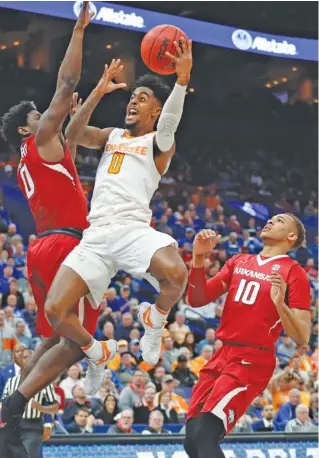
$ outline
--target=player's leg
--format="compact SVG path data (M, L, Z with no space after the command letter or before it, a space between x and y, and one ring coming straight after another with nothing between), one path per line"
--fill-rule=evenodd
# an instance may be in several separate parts
M150 364L157 364L160 355L162 330L166 323L168 314L171 309L184 293L187 283L188 276L187 269L175 246L171 245L159 249L153 254L148 271L158 282L160 294L158 296L155 304L142 303L139 308L139 315L145 329L145 333L140 342L143 358Z
M111 235L112 252L118 269L122 269L131 274L143 276L160 292L155 304L144 303L139 306L139 317L145 328L145 333L140 342L143 358L147 363L154 365L158 362L160 351L162 330L166 323L167 316L170 310L183 294L186 288L188 276L187 269L182 259L178 254L176 241L169 235L156 231L146 224L140 223L131 223L129 228L114 224Z
M184 448L189 458L199 458L196 440L197 440L197 436L199 432L200 423L198 418L194 417L189 419L186 424L185 438L184 443Z

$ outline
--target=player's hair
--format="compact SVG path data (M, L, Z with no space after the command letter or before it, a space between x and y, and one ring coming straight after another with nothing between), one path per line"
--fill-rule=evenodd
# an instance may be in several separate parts
M7 143L15 149L19 149L21 142L22 137L18 131L18 127L27 125L27 116L29 112L37 109L33 101L21 101L18 105L12 106L7 113L5 113L1 120L1 135Z
M293 246L294 249L297 249L304 245L304 244L306 240L306 231L304 225L300 219L295 215L292 213L287 213L285 214L289 216L294 220L297 230L297 239Z
M134 84L133 83L132 92L140 87L146 87L152 90L155 96L161 104L163 106L170 94L171 88L159 77L155 75L148 73L138 78Z

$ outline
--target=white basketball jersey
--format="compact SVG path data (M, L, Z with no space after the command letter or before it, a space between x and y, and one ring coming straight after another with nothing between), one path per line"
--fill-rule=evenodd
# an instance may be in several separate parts
M97 172L94 191L91 204L91 210L88 219L91 224L103 225L120 220L132 220L150 223L152 214L149 205L154 193L158 187L161 177L155 165L153 154L153 146L154 132L138 137L130 137L124 129L115 128L111 133L105 147Z

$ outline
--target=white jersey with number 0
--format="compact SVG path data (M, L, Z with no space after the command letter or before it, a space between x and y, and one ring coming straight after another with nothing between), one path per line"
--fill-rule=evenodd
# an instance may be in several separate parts
M88 219L91 224L100 225L107 224L120 220L131 220L150 223L152 213L149 206L154 193L158 187L161 177L154 162L153 149L154 132L138 137L130 137L124 129L115 128L111 133L105 147L97 172L94 191L91 204L91 209Z

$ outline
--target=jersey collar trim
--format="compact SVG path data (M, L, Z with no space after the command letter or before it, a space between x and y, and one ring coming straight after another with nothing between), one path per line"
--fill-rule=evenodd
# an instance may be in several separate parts
M267 258L263 260L259 254L257 256L257 262L259 266L261 266L267 263L277 259L288 257L288 255L279 255Z

